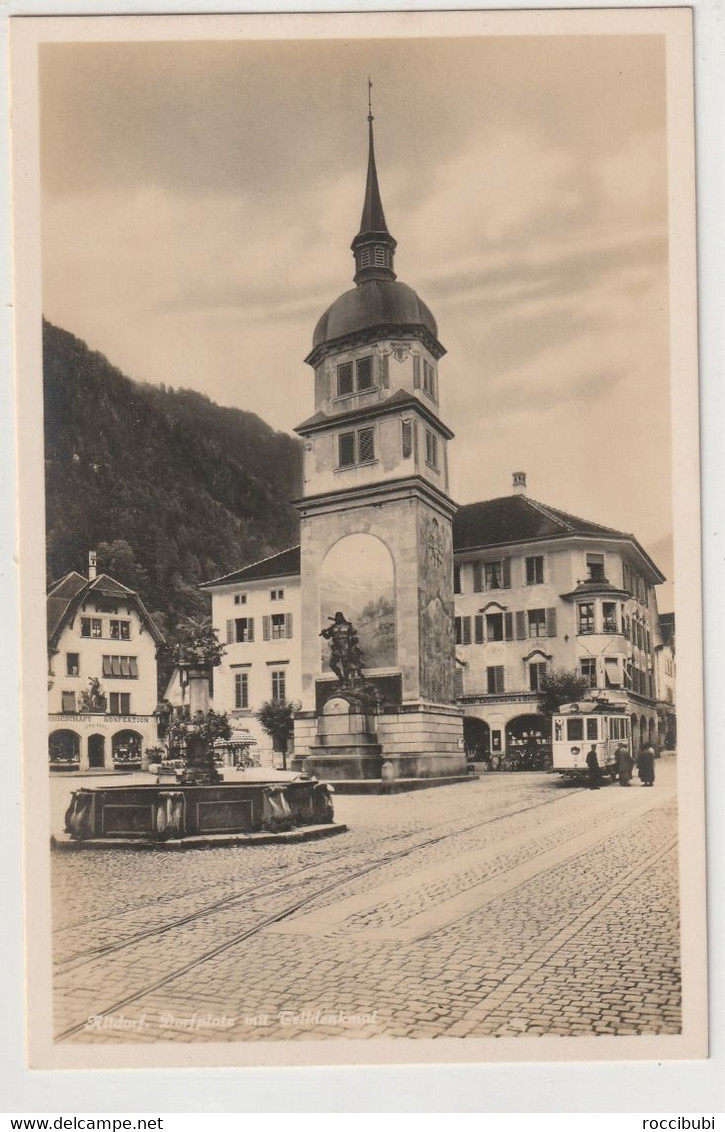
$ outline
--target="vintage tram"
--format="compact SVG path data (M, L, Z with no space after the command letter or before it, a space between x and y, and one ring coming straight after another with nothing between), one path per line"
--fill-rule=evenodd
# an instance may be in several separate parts
M591 747L595 746L602 777L609 775L614 781L617 777L616 750L622 744L632 753L632 742L630 721L625 703L606 696L593 697L584 700L560 706L559 713L552 718L552 743L553 771L565 778L578 778L588 776L586 756Z

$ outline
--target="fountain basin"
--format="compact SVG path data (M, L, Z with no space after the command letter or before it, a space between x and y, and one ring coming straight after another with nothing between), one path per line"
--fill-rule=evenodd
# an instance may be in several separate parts
M234 843L265 843L276 840L301 840L344 832L347 826L334 821L331 787L313 778L282 782L276 781L243 783L114 785L82 788L73 792L65 819L66 840L55 839L55 848L166 847L198 847Z

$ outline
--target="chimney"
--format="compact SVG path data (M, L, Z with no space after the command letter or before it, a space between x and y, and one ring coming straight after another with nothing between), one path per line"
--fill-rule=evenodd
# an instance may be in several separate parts
M88 552L88 580L94 580L97 576L97 570L96 565L97 561L96 550Z
M513 472L513 481L512 486L514 495L525 495L527 487L526 482L526 472Z

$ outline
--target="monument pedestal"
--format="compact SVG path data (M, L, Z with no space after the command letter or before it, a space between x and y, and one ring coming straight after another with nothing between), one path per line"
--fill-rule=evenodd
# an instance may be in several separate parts
M295 719L295 757L292 768L333 783L336 791L345 793L368 792L384 793L471 780L462 741L462 712L457 707L420 702L383 708L374 713L365 710L354 695L342 691L326 701L319 716L314 712L300 712Z

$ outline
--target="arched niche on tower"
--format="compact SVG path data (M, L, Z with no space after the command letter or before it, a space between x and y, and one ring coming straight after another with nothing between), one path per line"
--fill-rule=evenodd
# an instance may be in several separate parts
M341 611L357 630L363 655L363 670L395 666L397 651L396 637L395 567L391 552L382 540L371 534L355 533L341 538L329 549L322 563L320 573L320 619L323 628L330 624L336 612ZM329 644L321 639L323 671L329 671Z

